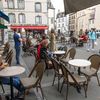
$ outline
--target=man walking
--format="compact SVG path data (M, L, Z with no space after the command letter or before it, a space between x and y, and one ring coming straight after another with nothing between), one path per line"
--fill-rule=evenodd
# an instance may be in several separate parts
M14 30L14 36L13 36L15 44L16 57L16 64L19 65L20 65L20 59L19 61L20 55L20 49L22 40L20 34L19 36L19 32L18 34L16 30Z

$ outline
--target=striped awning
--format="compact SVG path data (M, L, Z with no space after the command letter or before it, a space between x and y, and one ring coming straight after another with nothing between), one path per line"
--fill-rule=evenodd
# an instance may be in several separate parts
M9 17L1 11L0 12L0 17L4 19L9 22Z
M64 1L65 14L67 14L79 11L93 6L96 5L100 4L100 0L64 0Z

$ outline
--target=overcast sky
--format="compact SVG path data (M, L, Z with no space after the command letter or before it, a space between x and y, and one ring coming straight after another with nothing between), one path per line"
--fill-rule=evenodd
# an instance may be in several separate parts
M55 10L56 14L57 13L59 9L61 12L64 11L64 7L63 0L51 0L52 4L53 3Z

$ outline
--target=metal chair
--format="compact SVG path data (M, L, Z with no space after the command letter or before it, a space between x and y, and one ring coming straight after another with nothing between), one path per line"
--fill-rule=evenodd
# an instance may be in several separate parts
M55 71L53 81L52 85L54 85L55 79L57 76L58 80L58 92L59 90L60 80L62 77L62 71L60 67L60 65L58 61L56 59L52 58L52 62L54 67L54 73Z

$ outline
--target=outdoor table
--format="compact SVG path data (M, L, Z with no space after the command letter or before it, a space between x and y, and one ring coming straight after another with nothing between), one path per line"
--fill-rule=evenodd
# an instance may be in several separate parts
M60 55L65 54L65 51L61 51L60 50L52 52L52 53L56 55Z
M11 100L16 100L14 99L13 86L13 76L19 75L23 73L25 70L25 68L18 66L9 66L11 67L7 67L1 70L0 73L0 77L10 77L10 82L11 96Z
M69 60L68 63L73 66L76 67L78 67L78 75L80 75L80 68L87 67L91 65L91 62L89 60L83 59L71 59L73 60Z
M61 51L60 50L52 52L52 54L57 56L57 58L58 60L60 56L66 53L64 52L66 51Z

